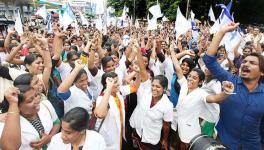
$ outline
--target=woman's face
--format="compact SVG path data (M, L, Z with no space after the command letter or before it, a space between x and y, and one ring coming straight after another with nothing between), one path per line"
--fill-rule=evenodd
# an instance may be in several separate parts
M84 92L87 91L88 83L88 76L84 73L79 77L81 78L77 79L76 83L75 81L75 86L80 89L84 91Z
M221 49L217 51L218 58L219 57L225 57L226 53L226 52L225 48L221 48Z
M188 63L186 62L182 62L181 65L180 65L184 75L186 75L190 72L190 68Z
M249 55L250 53L251 55L251 50L249 48L245 48L244 50L243 48L243 56L245 57Z
M63 49L66 51L69 51L70 49L70 45L67 43L66 44L65 42L64 47Z
M196 71L191 71L188 76L187 79L188 89L197 89L195 88L199 87L200 84L202 84L202 80L201 82L198 74Z
M112 61L107 62L106 67L105 65L104 71L107 72L115 71L115 66L114 61L110 60Z
M75 62L78 58L78 56L77 55L73 55L73 57L69 60L68 61L68 62L73 69L75 66Z
M80 137L82 133L83 132L76 131L71 128L69 123L68 123L64 121L63 120L61 125L62 127L61 133L61 137L63 141L64 144L76 143L74 142L80 138L77 137Z
M119 83L119 79L120 78L116 77L114 79L114 85L112 91L112 93L117 93L119 90L120 84Z
M155 78L152 82L152 97L154 98L158 98L162 96L164 92L164 89L160 83L160 81L156 79Z
M36 92L38 91L32 88L28 91L24 93L24 101L19 104L19 108L21 113L27 116L31 116L37 114L40 108L40 100L41 98L39 92Z
M113 58L116 68L119 64L119 58L115 55L111 55L111 57Z
M31 65L28 65L28 68L29 72L33 74L33 75L42 74L44 69L43 59L40 57L36 57L38 58L34 61L33 61Z

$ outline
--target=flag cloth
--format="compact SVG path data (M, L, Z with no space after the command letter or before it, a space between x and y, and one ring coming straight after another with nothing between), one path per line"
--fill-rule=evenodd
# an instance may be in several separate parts
M162 21L165 22L170 20L165 16L163 16Z
M82 25L87 25L88 27L89 24L87 20L84 16L80 10L79 13Z
M196 25L196 23L193 19L191 22L192 28L192 34L193 40L197 42L199 37L199 33L198 29Z
M138 20L139 19L136 19L135 24L135 26L137 29L141 27L140 26Z
M223 5L225 4L221 4L215 5L221 7L222 9L222 11L219 17L215 22L214 24L210 29L210 33L213 34L219 31L220 27L224 24L229 23L234 21L234 19L230 12L230 11L232 7L232 3L233 1L231 0L227 6Z
M191 13L191 19L194 20L195 16L195 15L191 9L190 15Z
M155 5L149 8L149 12L153 15L154 18L159 18L163 16L162 12L161 14L161 9L159 4Z
M153 19L149 19L149 15L148 18L148 25L147 30L156 30L157 28L157 18L153 17L151 18Z
M37 10L36 15L37 15L41 16L44 20L45 22L47 19L47 17L48 13L46 7L46 5L43 6L39 9Z
M20 10L18 8L18 11L15 23L15 30L17 31L19 36L21 36L23 33L23 27L21 18L20 14Z
M232 60L234 59L234 54L233 52L234 48L236 45L240 40L242 36L241 35L238 30L237 30L230 32L226 33L221 42L220 41L220 45L224 45L228 55L228 58ZM210 32L214 31L213 32L215 33L218 32L220 28L224 25L234 22L234 19L230 12L232 5L232 0L230 2L227 7L223 4L216 5L222 8L222 12L212 28L211 27Z
M211 5L209 11L208 15L211 21L215 22L216 21L215 16Z
M63 17L62 21L64 30L66 30L71 23L76 20L75 16L71 8L67 2L66 6L66 10L65 8L63 15L62 19Z
M175 25L176 36L176 40L181 34L184 34L192 27L190 21L187 20L182 14L178 6L177 11L177 13Z

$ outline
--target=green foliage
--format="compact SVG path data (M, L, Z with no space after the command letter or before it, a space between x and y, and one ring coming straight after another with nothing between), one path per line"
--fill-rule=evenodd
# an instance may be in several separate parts
M175 20L176 15L176 11L178 6L181 1L181 0L161 0L159 1L161 8L162 12L165 16L171 20ZM108 0L108 6L110 6L114 7L116 11L115 14L117 16L121 16L123 9L124 5L126 5L129 9L129 14L132 15L134 14L134 0ZM136 7L135 8L135 13L137 18L146 18L147 14L147 11L149 8L157 3L157 0L135 0Z
M264 23L264 11L262 11L264 7L264 0L233 0L232 14L234 12L234 17L236 21L243 23ZM221 10L219 7L215 7L216 4L222 3L227 5L231 0L190 0L190 9L196 14L195 18L201 20L206 19L207 21L209 9L211 4L212 5L216 17L220 16ZM179 6L183 14L185 15L186 9L187 0L159 0L160 5L162 13L170 20L175 20L176 16L177 7ZM114 7L116 11L116 16L121 16L123 10L124 4L129 8L129 15L134 15L134 0L108 0L108 5ZM143 19L141 18L146 18L149 7L154 6L157 2L157 0L135 0L136 10L135 14L138 18Z

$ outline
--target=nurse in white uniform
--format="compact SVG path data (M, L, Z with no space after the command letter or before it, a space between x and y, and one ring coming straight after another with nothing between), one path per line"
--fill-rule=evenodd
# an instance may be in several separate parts
M51 141L50 146L49 144L48 150L105 150L106 146L104 139L100 134L94 131L88 130L87 131L88 124L87 124L89 116L88 112L83 108L79 107L75 107L65 114L63 118L62 119L62 131L54 136Z

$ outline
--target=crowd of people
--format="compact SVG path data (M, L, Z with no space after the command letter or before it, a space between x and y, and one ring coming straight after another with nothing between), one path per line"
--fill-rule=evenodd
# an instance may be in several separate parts
M70 26L64 31L55 18L52 25L52 33L48 33L46 28L42 26L33 26L28 23L24 24L24 34L19 36L13 28L0 32L0 107L1 111L0 118L0 148L10 150L15 149L28 150L32 149L65 150L138 150L187 150L192 139L199 134L204 134L212 137L227 147L233 150L258 150L262 149L264 130L262 123L264 111L264 87L263 83L264 67L264 37L258 26L249 26L244 30L244 34L233 50L234 59L230 58L225 46L219 44L226 33L236 30L240 24L236 23L225 24L215 35L210 35L208 23L201 23L197 26L199 30L199 36L197 40L193 39L191 30L176 39L173 22L163 22L159 30L147 31L147 27L141 24L139 29L132 25L125 28L118 28L112 25L107 28L107 34L103 34L93 26L80 26L79 32L75 27Z

